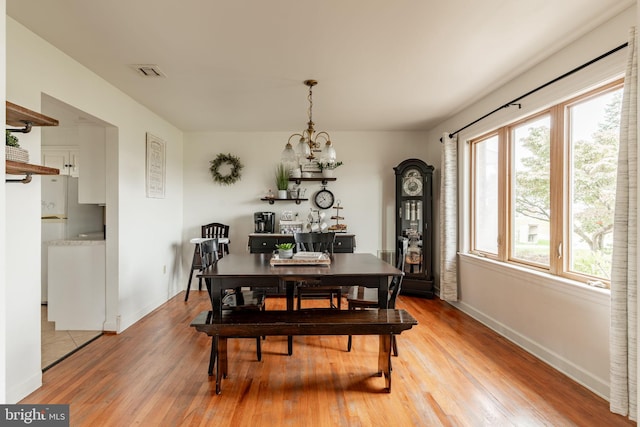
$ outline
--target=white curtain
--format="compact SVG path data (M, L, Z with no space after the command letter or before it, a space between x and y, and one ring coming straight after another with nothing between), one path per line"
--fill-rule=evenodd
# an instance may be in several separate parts
M446 301L456 301L458 297L457 272L457 231L458 227L457 214L457 139L450 138L448 131L442 135L441 176L440 201L440 298Z
M618 173L615 208L611 284L610 368L610 410L635 420L637 415L637 237L638 233L637 224L637 180L638 176L637 161L637 70L636 29L631 28L628 47L629 53L625 80L620 131L620 144L618 162Z

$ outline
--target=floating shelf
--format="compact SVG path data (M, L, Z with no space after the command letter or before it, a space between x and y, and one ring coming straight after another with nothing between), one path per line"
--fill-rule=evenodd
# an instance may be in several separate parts
M52 118L20 106L6 100L6 124L12 126L24 126L24 128L16 129L6 129L12 132L28 133L32 126L58 126L58 120ZM59 169L38 165L6 160L6 174L15 175L27 175L22 179L5 179L5 182L13 182L30 183L32 175L59 175Z
M47 167L43 166L7 160L6 161L6 174L15 175L26 175L25 179L5 180L5 182L18 182L27 183L31 181L31 175L59 175L59 169Z
M268 204L273 204L277 201L293 201L297 204L299 204L303 201L308 201L308 199L306 198L287 199L271 198L262 198L259 200L263 201L267 201L270 203Z
M19 127L26 126L58 126L58 120L52 118L12 103L6 100L6 124ZM25 129L20 129L22 133Z
M289 180L290 182L294 182L299 185L302 182L320 182L323 184L321 185L325 185L330 181L336 181L337 178L333 177L322 177L300 178L296 178L290 177Z

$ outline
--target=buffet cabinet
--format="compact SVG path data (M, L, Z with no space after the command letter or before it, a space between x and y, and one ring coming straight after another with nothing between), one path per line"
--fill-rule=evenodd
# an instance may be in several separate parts
M253 233L249 235L248 250L252 253L270 253L275 250L277 244L286 243L294 243L294 237L292 234L260 233ZM334 246L334 253L353 253L355 248L355 234L340 233L336 235Z

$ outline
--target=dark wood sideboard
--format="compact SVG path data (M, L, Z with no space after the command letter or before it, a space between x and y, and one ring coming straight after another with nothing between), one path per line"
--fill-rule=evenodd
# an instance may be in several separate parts
M294 243L294 238L292 234L264 233L253 233L249 235L248 248L250 253L271 253L276 249L275 245L283 243ZM334 245L334 252L339 253L353 253L356 245L354 234L342 233L337 233Z

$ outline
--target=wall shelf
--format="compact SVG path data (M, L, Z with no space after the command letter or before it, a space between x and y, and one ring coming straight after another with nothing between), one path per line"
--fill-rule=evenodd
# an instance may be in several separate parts
M268 204L273 204L277 201L293 201L297 204L299 204L303 201L307 201L309 199L305 198L288 199L270 198L262 198L259 200L263 201L267 201L270 203Z
M24 128L14 129L6 129L12 132L28 133L32 126L56 126L59 124L58 120L52 118L20 106L6 100L6 124L12 126L24 126ZM6 174L13 175L25 175L24 179L5 179L5 182L13 182L30 183L32 175L59 175L59 169L38 165L6 160Z
M337 178L333 177L322 177L300 178L295 177L297 178L290 177L289 180L290 182L294 182L299 185L302 182L321 182L323 186L324 185L327 185L327 182L332 181L336 181Z
M59 175L59 169L37 165L7 160L6 161L6 174L13 175L26 175L25 179L17 180L4 180L7 182L18 182L27 183L31 181L31 175Z
M31 126L58 126L58 120L52 118L20 106L7 101L6 102L6 124L18 127L24 126L26 128L20 129L8 130L26 133L28 127L29 131Z

